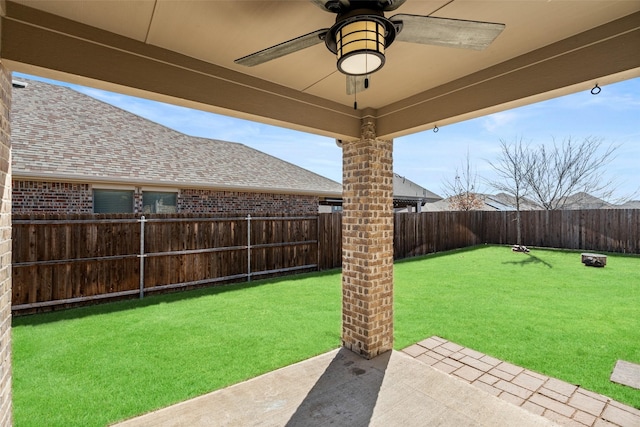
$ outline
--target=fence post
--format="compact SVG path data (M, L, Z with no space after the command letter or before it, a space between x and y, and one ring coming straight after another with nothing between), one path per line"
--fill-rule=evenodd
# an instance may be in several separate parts
M321 236L320 227L321 226L320 213L317 214L316 226L317 234L316 232L317 248L317 261L316 259L317 265L317 270L321 272L321 247L320 240Z
M139 289L140 291L139 296L141 300L144 296L144 266L145 250L144 246L145 242L145 224L146 220L145 216L141 216L140 223L140 266L140 276Z
M247 281L250 282L251 280L251 216L249 213L247 216Z

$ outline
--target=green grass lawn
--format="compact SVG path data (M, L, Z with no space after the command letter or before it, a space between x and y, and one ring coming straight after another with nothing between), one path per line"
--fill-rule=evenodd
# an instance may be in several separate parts
M40 315L13 318L14 417L16 426L101 426L250 378L340 346L340 307L341 291L339 271L333 271L147 298ZM566 380L640 408L640 391L610 383L608 379L616 359L640 363L640 257L610 255L605 269L583 267L579 253L535 249L528 255L511 252L509 248L488 246L422 257L395 264L395 348L400 349L434 334L538 372Z
M395 348L403 348L426 336L436 335L504 360L584 387L640 408L640 391L612 383L609 378L616 361L620 359L640 363L640 257L609 254L607 267L603 268L585 267L580 261L580 252L533 249L530 254L514 253L504 247L484 247L438 254L397 263L395 270Z

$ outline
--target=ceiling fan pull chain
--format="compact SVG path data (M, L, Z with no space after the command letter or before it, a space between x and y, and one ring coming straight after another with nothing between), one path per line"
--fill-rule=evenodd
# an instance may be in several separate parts
M599 87L597 83L596 83L594 87L592 88L590 92L592 95L596 95L600 93L602 89Z
M354 110L357 110L357 88L354 92Z
M369 85L369 80L368 75L366 78L365 76L364 83L364 88L367 89L368 89Z

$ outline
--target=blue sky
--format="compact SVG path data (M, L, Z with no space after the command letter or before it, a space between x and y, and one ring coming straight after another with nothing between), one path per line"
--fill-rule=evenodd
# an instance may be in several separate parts
M481 182L494 179L494 173L487 161L496 161L499 154L501 140L512 141L519 139L536 144L548 144L568 138L580 141L587 137L601 138L604 145L614 144L618 146L615 159L607 165L606 176L616 184L616 197L627 197L633 194L635 199L640 199L640 77L622 82L604 86L598 96L586 91L442 127L435 133L431 130L399 138L394 141L394 171L399 174L436 193L443 195L443 182L453 180L456 168L463 168L468 151L470 162L477 174L481 192L495 192ZM341 183L342 167L341 151L331 138L286 129L99 90L15 73L14 78L31 78L69 86L81 92L186 134L241 143L332 179Z

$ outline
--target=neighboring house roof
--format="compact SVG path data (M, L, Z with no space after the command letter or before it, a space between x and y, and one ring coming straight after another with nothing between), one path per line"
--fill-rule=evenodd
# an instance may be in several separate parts
M566 201L562 209L568 210L587 209L594 209L611 208L615 206L597 197L591 195L585 192L579 192L567 197Z
M450 205L451 201L447 198L448 199L443 199L433 202L425 203L422 209L423 212L450 211L452 210Z
M487 210L510 211L515 211L516 209L515 204L516 203L512 204L507 201L495 196L489 195L480 195L481 199L485 205L480 209L476 210Z
M563 209L567 210L574 209L608 209L612 208L635 209L640 208L640 201L629 201L621 205L614 205L587 193L581 192L568 197L567 202ZM516 211L515 197L504 193L499 193L494 195L486 194L477 194L479 198L483 201L483 206L473 210ZM452 210L450 197L431 203L424 204L423 211L448 211ZM520 211L531 210L543 210L544 208L531 200L526 198L522 198L520 205Z
M428 202L432 202L443 199L440 196L422 187L408 179L398 174L394 173L393 190L394 201L397 203L403 203L414 204L419 201L422 203Z
M492 195L477 193L475 194L482 202L482 207L471 209L474 210L492 211L503 210L515 210L515 208L509 204L509 202L504 200L498 195ZM452 208L452 197L447 197L449 198L442 199L432 203L426 203L423 208L423 211L449 211L458 210Z
M624 209L640 209L640 200L631 200L619 205L613 207Z
M502 205L507 207L507 209L499 209L502 210L516 210L516 200L514 196L504 193L500 193L493 195L485 195L485 197L489 198L496 201ZM538 210L543 208L537 204L529 199L525 197L521 197L520 202L520 210ZM488 203L486 199L484 203Z
M12 171L14 178L25 179L78 181L96 183L100 182L156 186L170 186L184 188L203 188L231 191L253 191L338 197L342 196L342 184L241 144L189 136L173 130L78 92L70 88L21 78L27 83L26 87L16 87L12 94Z

